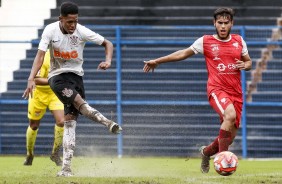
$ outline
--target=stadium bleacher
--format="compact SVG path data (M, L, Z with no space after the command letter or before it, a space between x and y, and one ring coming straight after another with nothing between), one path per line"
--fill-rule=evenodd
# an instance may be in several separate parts
M92 29L113 41L116 37L114 28L99 27L99 25L152 25L159 26L159 29L142 29L132 27L121 31L123 40L174 40L191 42L204 34L212 34L214 29L181 29L183 28L173 29L167 27L173 26L196 25L212 26L212 12L219 6L233 6L237 14L234 25L270 25L275 26L278 18L281 14L281 4L274 0L266 1L258 0L254 6L251 0L220 0L215 2L209 7L210 1L191 0L188 5L186 0L175 1L169 0L157 0L153 1L145 0L118 0L113 2L93 0L74 0L80 7L80 13L79 22L90 26L97 25ZM191 105L180 105L131 104L122 106L123 131L123 155L134 156L198 156L198 148L209 143L217 135L219 127L219 119L217 115L207 104ZM203 56L197 55L185 61L174 64L161 65L154 73L144 74L142 70L144 60L161 56L190 45L178 45L124 44L121 49L122 61L122 100L133 101L207 101L206 92L206 83L207 75ZM270 106L266 107L256 106L247 106L248 157L282 157L281 124L281 107ZM116 60L114 55L112 68L102 72L96 70L97 64L105 57L102 48L89 44L84 51L85 86L87 100L116 100ZM1 154L25 154L25 133L28 122L26 115L27 111L27 104L10 105L0 104L1 114ZM76 154L116 155L117 149L116 136L109 134L105 128L81 116L78 121L77 132L77 147ZM276 47L273 52L271 61L268 61L267 68L262 75L262 81L257 84L256 90L252 94L252 102L281 102L282 97L281 86L282 50ZM8 84L8 91L1 94L1 99L7 99L20 100L28 77L37 48L37 44L33 44L32 48L27 51L27 58L21 61L20 69L14 73L14 80ZM51 150L54 120L51 114L47 113L41 123L35 148L35 154L49 154ZM251 29L246 31L247 41L267 41L272 35L272 29ZM117 117L115 105L92 104L101 112L115 121ZM262 57L262 49L266 47L253 45L248 47L255 66L257 60ZM241 130L231 148L239 157L242 153L242 138ZM59 6L63 0L57 0L58 7L51 10L52 18L45 20L45 24L56 21L59 14ZM248 82L252 80L252 72L246 72ZM38 30L39 38L43 30ZM239 29L235 29L234 33L239 33Z

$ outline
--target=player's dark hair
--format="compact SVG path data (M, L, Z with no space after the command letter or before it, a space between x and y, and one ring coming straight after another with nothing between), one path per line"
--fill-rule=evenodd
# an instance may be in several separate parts
M225 7L221 7L214 11L214 20L217 20L218 18L223 16L224 17L228 17L232 22L233 18L233 17L235 14L234 10L231 8Z
M60 11L61 16L64 16L65 17L69 14L78 14L78 7L75 3L71 2L65 2L61 4Z

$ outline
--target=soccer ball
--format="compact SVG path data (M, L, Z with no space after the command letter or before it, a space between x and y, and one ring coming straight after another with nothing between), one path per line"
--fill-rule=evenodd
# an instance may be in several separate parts
M231 175L236 171L238 164L238 160L237 156L233 153L229 151L225 151L217 154L214 159L214 167L217 173L223 176L227 176Z

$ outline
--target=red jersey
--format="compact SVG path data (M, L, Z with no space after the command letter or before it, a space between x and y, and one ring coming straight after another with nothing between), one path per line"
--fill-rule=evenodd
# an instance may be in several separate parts
M213 35L206 35L201 38L203 40L194 43L191 47L195 53L200 52L204 53L208 73L207 92L209 96L213 91L224 91L229 94L233 96L242 96L242 91L240 70L237 69L235 65L237 60L240 60L242 55L246 55L248 53L245 43L240 35L232 34L230 39L225 41L216 39ZM202 48L200 50L198 46L202 44Z

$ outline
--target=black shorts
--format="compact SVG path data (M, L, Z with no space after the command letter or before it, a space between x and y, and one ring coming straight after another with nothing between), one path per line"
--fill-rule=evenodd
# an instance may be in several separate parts
M85 98L85 93L83 81L82 77L76 74L72 73L64 73L51 77L48 81L49 85L56 95L64 105L64 108L65 114L71 114L76 116L80 113L79 112L73 105L74 100L77 94L81 94L80 95L84 100Z

